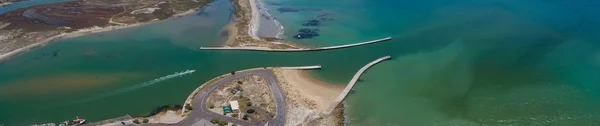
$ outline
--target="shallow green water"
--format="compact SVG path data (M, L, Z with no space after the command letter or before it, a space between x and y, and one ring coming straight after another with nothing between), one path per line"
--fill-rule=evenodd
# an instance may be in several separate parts
M504 1L491 0L485 1L472 1L468 0L452 1L428 0L424 1L388 0L312 1L271 0L283 4L271 7L282 7L305 8L309 10L296 13L275 13L288 28L286 35L293 36L298 28L314 28L300 26L301 23L312 18L320 13L334 13L334 21L327 22L321 27L323 36L303 43L322 45L346 43L348 38L357 39L387 34L393 36L395 43L383 48L372 48L373 52L384 51L394 56L394 60L385 62L372 68L355 88L357 93L350 96L348 101L351 121L353 125L599 125L598 92L599 92L600 58L598 38L600 19L593 15L599 10L592 8L600 3L593 1L518 1L514 0Z
M60 41L29 52L14 58L0 65L0 112L0 122L7 124L26 124L52 122L57 122L78 116L92 121L96 121L127 114L136 116L148 114L152 110L157 107L168 104L181 104L191 91L206 81L231 71L266 66L291 66L320 64L327 67L320 71L332 73L323 77L342 82L347 79L363 64L384 54L369 54L369 59L351 63L342 66L337 65L350 60L343 58L339 59L336 53L326 52L304 53L272 53L229 51L225 52L217 51L199 51L195 49L201 45L216 45L222 38L218 37L221 27L225 25L229 19L227 2L220 1L209 6L202 14L141 27L84 36ZM193 74L167 80L145 86L139 86L152 80L188 69L198 70ZM351 54L364 53L366 48L356 48ZM59 50L58 55L54 58L52 53Z
M600 87L600 48L597 37L599 24L592 5L599 5L593 1L584 1L577 3L557 0L553 1L474 1L466 0L454 1L428 0L424 1L388 0L359 0L318 2L314 0L301 1L273 0L287 6L308 8L314 10L294 13L273 13L286 27L286 36L294 35L300 23L323 11L334 12L334 20L323 26L321 36L311 40L293 41L302 44L318 46L343 44L389 36L395 37L392 41L355 48L320 52L288 53L276 53L229 51L200 51L194 48L204 45L217 45L222 39L220 29L229 19L228 3L222 0L210 6L202 14L136 28L91 35L65 40L31 51L6 62L0 66L0 124L23 124L55 122L79 116L95 121L126 114L141 115L149 113L153 108L168 104L181 104L191 91L205 81L234 70L268 66L288 66L321 64L325 68L314 73L319 78L337 84L344 84L363 65L382 56L391 55L394 59L377 65L367 72L348 101L352 125L599 125L600 115L598 94ZM146 85L148 81L189 69L196 69L195 73ZM52 51L61 50L56 57L52 57Z

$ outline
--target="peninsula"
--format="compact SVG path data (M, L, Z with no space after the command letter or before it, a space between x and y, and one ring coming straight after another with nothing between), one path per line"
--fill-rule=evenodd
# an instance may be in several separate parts
M288 42L283 41L275 36L266 37L262 37L257 36L258 29L260 26L261 14L258 10L257 4L258 0L232 0L232 4L235 8L233 16L231 21L224 29L229 33L229 37L224 44L224 46L233 47L254 47L272 49L300 49L305 47Z
M344 125L344 111L345 107L341 103L352 89L357 82L360 76L368 69L374 65L386 60L391 59L391 56L385 56L369 63L360 69L346 86L334 85L312 78L309 74L307 70L314 70L321 69L321 65L313 66L287 67L266 67L235 71L217 77L203 84L192 92L187 98L181 111L171 112L179 114L171 114L174 118L163 120L165 114L158 115L150 117L131 118L122 121L131 122L135 120L146 120L147 125L153 126L170 125L195 125L202 124L227 125L231 123L238 125L267 125L271 126L294 125L316 125L339 126Z
M258 0L232 0L232 4L235 8L232 19L228 25L224 27L224 31L228 33L228 37L222 47L200 47L201 50L236 50L257 51L280 52L293 52L316 51L339 49L365 45L391 40L392 36L374 40L343 45L324 47L306 47L282 40L280 37L283 32L283 26L268 13L262 5L265 4ZM275 24L269 29L261 29L263 24ZM267 36L259 35L259 32L266 32ZM278 29L272 29L272 27L278 27ZM272 32L276 30L276 33Z
M287 125L304 125L309 120L311 124L324 125L343 125L343 108L339 107L330 114L326 115L319 115L319 112L325 111L338 95L343 92L344 87L340 85L333 85L311 78L308 72L310 70L320 69L322 66L304 66L300 67L271 67L257 68L231 72L215 78L203 84L194 91L191 94L184 103L186 107L181 112L185 118L178 122L168 122L152 121L152 117L149 122L155 122L147 125L162 125L166 124L185 125L189 125L211 123L215 124L232 123L240 125L272 125L276 126Z
M63 38L74 37L87 34L137 26L155 22L173 17L178 17L192 13L213 0L129 0L125 1L105 0L75 0L71 1L40 5L17 9L6 13L0 14L0 41L0 63L12 56L20 53L43 45L58 39ZM2 3L7 4L13 1L9 1Z

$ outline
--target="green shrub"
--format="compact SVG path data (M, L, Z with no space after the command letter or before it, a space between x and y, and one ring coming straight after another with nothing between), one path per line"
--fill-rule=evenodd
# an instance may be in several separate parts
M157 10L153 11L153 12L152 14L157 18L161 20L167 19L170 15L169 15L161 9Z
M140 124L139 120L135 119L133 122L136 124Z
M251 114L255 112L255 110L254 109L253 109L246 110L248 111L246 112Z
M219 122L220 121L216 118L213 118L209 121L214 124L215 124Z
M150 121L148 119L144 119L143 122L144 123L148 123Z
M190 104L186 104L185 107L185 109L189 110L193 110L193 109Z
M224 120L221 120L217 123L222 126L228 125L228 122Z

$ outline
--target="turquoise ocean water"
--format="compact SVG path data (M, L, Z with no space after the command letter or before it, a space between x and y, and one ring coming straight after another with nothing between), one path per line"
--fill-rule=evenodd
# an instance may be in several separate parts
M0 124L25 124L55 122L79 116L95 121L126 114L145 115L158 106L169 104L181 104L193 89L216 76L235 70L267 66L311 65L320 64L325 68L312 73L318 78L336 84L345 84L358 69L367 63L385 55L391 55L394 59L377 65L364 74L361 82L355 87L356 91L347 100L351 125L589 125L600 125L599 93L600 89L600 48L599 39L600 19L597 15L600 2L593 1L539 0L524 1L512 0L458 0L454 1L434 0L341 0L317 1L267 0L269 10L285 27L287 40L310 46L320 46L344 44L393 36L392 41L355 48L320 52L278 53L231 51L198 51L197 47L205 45L216 45L224 39L220 31L230 18L230 5L225 0L218 0L196 15L135 28L90 35L63 40L16 57L0 65ZM324 14L333 19L322 23L320 37L306 40L292 40L297 30L304 27L301 23ZM188 69L195 69L195 73L154 83L147 82ZM302 11L281 13L276 11L280 7L291 7Z
M384 51L394 56L394 60L376 66L365 75L364 82L357 84L357 93L350 96L348 101L351 121L353 125L599 125L598 93L600 88L600 55L598 37L600 21L596 7L600 5L597 1L534 0L530 1L506 0L457 0L453 1L439 0L361 0L327 1L307 0L303 1L287 0L267 0L274 3L271 8L288 7L304 10L296 13L271 11L286 27L286 36L294 36L299 28L310 28L299 24L324 13L332 13L335 20L325 22L321 29L321 37L310 40L292 40L299 43L322 46L350 43L357 40L387 36L394 36L392 43L384 48L372 48L374 52Z

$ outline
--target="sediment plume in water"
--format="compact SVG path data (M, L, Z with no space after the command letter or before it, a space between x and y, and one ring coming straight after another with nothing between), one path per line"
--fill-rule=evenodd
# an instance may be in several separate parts
M127 92L134 90L152 85L163 81L171 79L176 77L180 77L186 75L191 74L195 72L195 70L185 70L187 71L176 72L172 74L157 78L146 82L129 87L123 88L116 90L100 94L100 95L87 99L73 103L73 104L86 102L94 100L119 94Z

